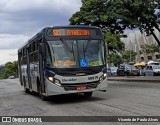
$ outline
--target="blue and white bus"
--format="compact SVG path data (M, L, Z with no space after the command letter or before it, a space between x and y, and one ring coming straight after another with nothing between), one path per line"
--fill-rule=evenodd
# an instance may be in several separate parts
M36 92L40 95L43 100L47 99L47 97L55 95L63 94L76 93L84 93L85 96L90 97L94 91L107 91L108 86L107 82L106 63L106 56L105 43L103 39L103 35L101 29L96 27L86 26L57 26L53 27L47 27L43 29L32 38L28 40L29 41L18 50L19 75L21 85L24 86L25 92Z

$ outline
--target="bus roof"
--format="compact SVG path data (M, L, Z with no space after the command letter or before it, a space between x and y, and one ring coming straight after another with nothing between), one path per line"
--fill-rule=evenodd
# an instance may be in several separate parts
M46 30L51 28L55 29L59 29L64 28L62 29L69 28L80 28L93 29L100 29L100 28L95 26L81 25L69 25L65 26L54 26L46 27L44 28L30 39L26 42L19 48L18 49L19 52L23 47L27 46L30 42L31 41L32 41L37 38L39 37L37 36L41 36L44 32Z

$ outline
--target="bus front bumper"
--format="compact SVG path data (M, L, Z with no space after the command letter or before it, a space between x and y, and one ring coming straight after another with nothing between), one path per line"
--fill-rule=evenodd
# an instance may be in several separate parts
M79 93L89 92L98 91L105 91L103 92L107 91L108 87L107 78L105 78L101 83L97 83L97 86L94 88L88 88L84 90L78 90L74 89L72 90L68 90L63 86L58 86L51 82L47 79L46 80L46 96L50 96L64 94ZM92 84L91 82L90 84ZM81 86L83 86L82 84Z

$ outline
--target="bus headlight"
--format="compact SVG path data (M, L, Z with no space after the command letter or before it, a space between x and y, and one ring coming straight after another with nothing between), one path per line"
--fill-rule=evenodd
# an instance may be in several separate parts
M99 79L100 83L101 82L107 77L107 74L105 72Z
M48 77L49 81L54 82L54 77Z
M104 73L103 76L105 79L107 77L107 73Z
M61 86L60 81L56 79L53 77L48 77L48 80L53 83L57 85L57 86Z

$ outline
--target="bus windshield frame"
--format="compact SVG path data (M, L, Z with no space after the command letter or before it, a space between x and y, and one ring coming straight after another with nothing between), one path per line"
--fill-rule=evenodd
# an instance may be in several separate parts
M104 51L105 47L104 42L102 39L74 39L68 38L70 39L64 39L60 38L59 40L51 40L47 41L46 50L46 66L52 68L75 68L92 67L105 65L105 56Z

